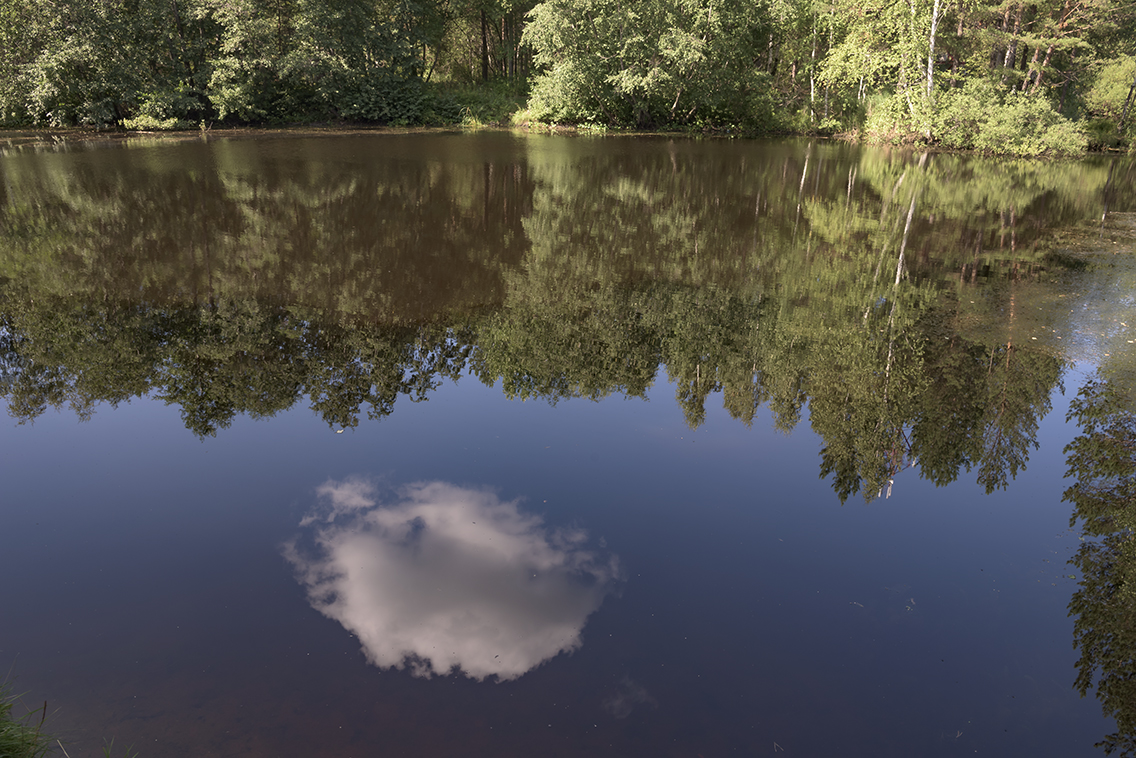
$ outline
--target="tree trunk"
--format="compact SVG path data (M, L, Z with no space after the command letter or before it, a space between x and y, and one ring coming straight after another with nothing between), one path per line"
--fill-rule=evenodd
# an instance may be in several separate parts
M1021 29L1022 16L1023 10L1021 5L1018 5L1011 41L1007 49L1003 62L1003 69L1010 69L1016 61L1018 39ZM1002 78L1002 83L1005 84L1008 78L1008 74L1004 72Z
M991 50L990 64L990 68L993 69L998 65L999 61L1003 56L1004 52L999 44L995 43ZM1001 26L1003 32L1007 32L1009 28L1010 11L1010 7L1007 7L1004 13Z
M931 27L929 38L929 50L927 62L926 89L926 96L928 101L928 105L932 105L933 89L933 77L937 30L939 18L940 4L940 0L935 0L932 11Z
M1047 49L1046 55L1040 67L1036 73L1033 86L1030 93L1036 93L1039 88L1045 71L1048 67L1055 49L1055 43L1050 43Z
M1121 116L1118 123L1117 130L1123 136L1123 130L1130 106L1136 93L1136 78L1134 78L1133 83L1127 96Z
M1040 47L1035 47L1032 58L1022 84L1021 91L1025 92L1028 85L1029 85L1031 77L1036 77L1038 74L1037 67L1037 63L1040 51ZM1036 89L1036 83L1034 88Z
M817 52L816 31L816 19L814 18L812 37L812 47L809 78L810 90L810 124L815 120L815 73Z
M482 82L488 81L489 75L489 67L488 44L487 36L488 34L486 13L483 8L480 12L481 32L481 62Z
M1056 40L1061 37L1068 22L1068 18L1073 8L1073 4L1074 0L1066 0L1058 24L1054 33L1054 37L1049 43L1045 57L1040 67L1037 71L1031 93L1037 92L1043 77L1051 61L1056 45ZM1063 88L1062 101L1064 98L1064 90Z

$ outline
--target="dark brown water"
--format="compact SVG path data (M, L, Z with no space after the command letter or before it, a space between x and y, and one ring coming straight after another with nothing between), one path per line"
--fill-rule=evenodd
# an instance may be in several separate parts
M0 153L0 394L10 421L0 428L0 660L75 757L100 755L104 738L148 756L375 756L1096 755L1106 735L1131 746L1136 716L1123 688L1094 686L1131 668L1124 640L1126 556L1098 519L1091 529L1062 495L1072 484L1104 481L1062 451L1094 430L1065 413L1083 385L1111 387L1125 419L1136 366L1131 294L1135 171L1130 161L1009 162L797 142L733 142L487 134L328 135L88 145ZM1084 545L1101 545L1109 561L1088 561Z

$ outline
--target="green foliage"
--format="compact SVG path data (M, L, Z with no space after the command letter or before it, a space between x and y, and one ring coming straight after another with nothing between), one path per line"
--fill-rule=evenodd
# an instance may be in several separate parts
M535 62L540 71L534 83L529 109L535 119L560 123L601 123L642 128L687 126L708 127L736 125L752 129L768 129L773 125L769 79L752 66L767 31L761 16L751 5L735 0L713 3L708 0L644 0L624 5L585 0L547 0L531 10L524 39L535 51Z
M864 133L871 141L879 143L898 143L911 141L915 128L908 109L901 95L881 93L870 97L867 102L864 129Z
M1091 119L1086 126L1093 147L1121 147L1136 134L1136 107L1133 103L1136 98L1136 56L1129 55L1101 62L1091 86L1085 94L1085 106Z
M970 80L964 87L943 94L936 122L935 134L944 146L959 149L974 149L989 153L1030 157L1044 155L1068 155L1084 152L1089 142L1083 130L1056 112L1044 96L1005 91L987 79Z
M185 0L184 4L162 0L119 0L93 4L70 0L31 0L24 6L27 26L11 54L21 62L14 71L11 98L3 106L23 119L55 126L82 124L105 126L135 114L158 119L200 117L205 107L201 91L208 66L205 60L213 22L202 10L202 0Z
M1053 155L1071 155L1084 152L1087 147L1087 138L1080 128L1056 112L1046 98L1039 96L1011 93L1000 108L993 111L990 118L981 124L975 142L975 148L990 153L1026 156Z
M274 0L239 0L216 5L215 14L222 27L219 58L214 62L208 92L221 118L233 116L243 120L296 121L341 118L397 123L418 122L423 109L421 62L414 49L418 42L413 6L397 1L388 6L366 0L341 0L334 4L301 0L285 3Z
M0 755L4 758L40 758L48 754L50 747L50 739L41 732L42 720L46 713L39 710L28 712L20 716L12 714L21 700L11 692L10 685L4 681L0 686Z
M984 78L968 80L961 88L949 90L941 95L935 128L935 132L941 144L947 147L958 149L973 149L980 130L991 116L992 112L1002 106L1002 94L992 82Z
M132 118L125 118L122 122L122 127L129 130L146 131L159 131L184 130L192 127L192 123L173 117L164 119L160 119L153 116L143 114Z
M1100 744L1107 754L1136 755L1136 418L1127 407L1129 400L1107 382L1091 378L1070 406L1069 420L1076 420L1082 431L1067 447L1067 477L1074 477L1076 482L1065 491L1064 499L1075 504L1071 523L1081 522L1085 537L1071 563L1081 570L1082 580L1068 607L1074 618L1074 642L1082 654L1077 663L1076 686L1083 696L1094 686L1106 716L1114 718L1118 729Z
M527 98L527 90L507 83L492 82L488 84L474 85L443 84L432 88L432 106L437 115L432 118L433 123L450 123L459 122L464 126L472 127L487 126L507 126L511 124L515 115L523 109Z
M1129 55L1101 62L1096 72L1091 85L1085 95L1086 107L1092 116L1109 120L1115 123L1119 121L1123 111L1125 103L1129 101L1129 95L1136 80L1136 56ZM1136 114L1130 105L1129 114L1136 121Z
M807 0L637 0L624 4L582 0L227 0L0 0L0 125L34 124L161 129L220 118L228 122L281 123L346 120L391 124L508 123L498 108L439 96L423 84L530 86L527 120L580 125L758 133L786 129L808 134L858 133L876 141L933 143L1026 155L1078 152L1084 136L1044 106L1046 96L1066 115L1085 105L1098 145L1120 144L1104 123L1117 123L1133 58L1124 41L1136 33L1136 11L1104 0L1050 0L1037 4L912 0L868 9L851 0L825 4ZM955 94L958 83L968 78L993 82L999 93ZM990 106L984 134L959 128L983 102Z
M0 221L0 393L14 417L30 421L51 408L70 408L83 419L99 407L146 395L172 403L195 434L216 434L240 415L267 416L305 401L336 429L384 417L400 402L428 399L438 382L467 370L518 398L642 397L664 371L687 423L698 426L717 395L731 417L748 424L765 411L778 429L792 429L806 414L823 441L822 470L842 497L875 497L906 467L941 485L971 469L985 488L1003 487L1025 467L1063 362L1017 337L1040 307L1024 282L1052 264L1044 257L1055 228L1094 214L1103 192L1129 192L1134 178L1099 165L982 159L830 145L762 145L711 140L641 140L615 145L597 140L474 134L414 138L383 136L377 153L365 140L307 140L304 160L273 160L272 144L231 141L179 144L181 159L155 160L152 151L95 151L76 172L63 154L27 152L6 158ZM430 161L389 161L391 145L427 151ZM984 284L962 284L980 269Z
M6 26L6 6L0 6L0 42L11 40L11 49L0 44L0 62L8 61L16 74L0 83L0 119L7 122L31 121L56 126L84 124L104 126L127 122L128 128L167 128L214 117L244 121L275 122L343 118L395 123L419 123L430 109L422 87L423 62L419 51L432 20L427 5L394 0L337 0L331 4L306 0L113 0L93 4L72 0L30 0L18 8L27 24L18 28Z

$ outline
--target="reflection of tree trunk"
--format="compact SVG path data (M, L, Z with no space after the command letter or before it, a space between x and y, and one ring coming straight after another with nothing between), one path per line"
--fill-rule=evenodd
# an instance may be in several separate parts
M1004 369L1005 373L1000 400L999 414L999 418L1004 417L1006 409L1008 385L1010 380L1010 367L1012 354L1014 350L1013 345L1013 333L1015 317L1015 300L1014 285L1011 280L1011 289L1008 339L1006 345L1006 357ZM999 438L1001 433L1001 425L999 425Z
M1111 162L1109 172L1103 192L1101 194L1103 198L1104 204L1099 230L1099 234L1103 237L1103 227L1106 220L1111 202L1111 189L1116 162L1115 160ZM1136 82L1134 82L1133 87L1136 88Z
M900 249L895 281L893 286L897 288L903 271L904 263L905 251L908 240L910 228L917 199L919 192L914 192L907 217Z
M904 270L905 252L914 210L919 192L915 190L913 194L907 217L899 253L892 295L892 306L889 318L888 332L889 336L888 356L885 371L885 377L884 400L887 401L890 378L890 370L892 366L894 357L894 328L898 303L898 287Z
M486 162L483 167L483 229L488 230L489 226L490 204L491 185L492 175L492 163Z
M884 201L883 208L881 212L880 223L881 233L884 237L884 242L881 248L881 252L878 258L873 277L872 286L873 291L879 278L890 240L888 235L884 230L884 223L887 210L907 175L905 170L895 184L892 191ZM869 314L871 310L872 303L869 302L865 310L863 318L866 323ZM897 219L897 227L899 219Z
M795 238L801 211L803 196L803 189L805 184L810 156L806 152L806 159L802 171L798 196L797 211L794 223L794 240Z

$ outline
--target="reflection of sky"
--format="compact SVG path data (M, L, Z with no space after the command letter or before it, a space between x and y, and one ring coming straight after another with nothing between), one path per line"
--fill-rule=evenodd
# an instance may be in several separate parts
M459 668L472 678L514 679L560 653L572 651L581 646L581 631L588 616L597 609L618 575L617 558L584 549L584 531L546 528L539 517L522 513L515 502L502 502L493 493L434 481L403 487L398 503L379 504L372 484L361 478L327 482L317 489L321 506L300 523L313 530L315 548L303 549L295 541L284 548L315 608L359 637L369 661L382 668L408 666L414 674L426 677Z

